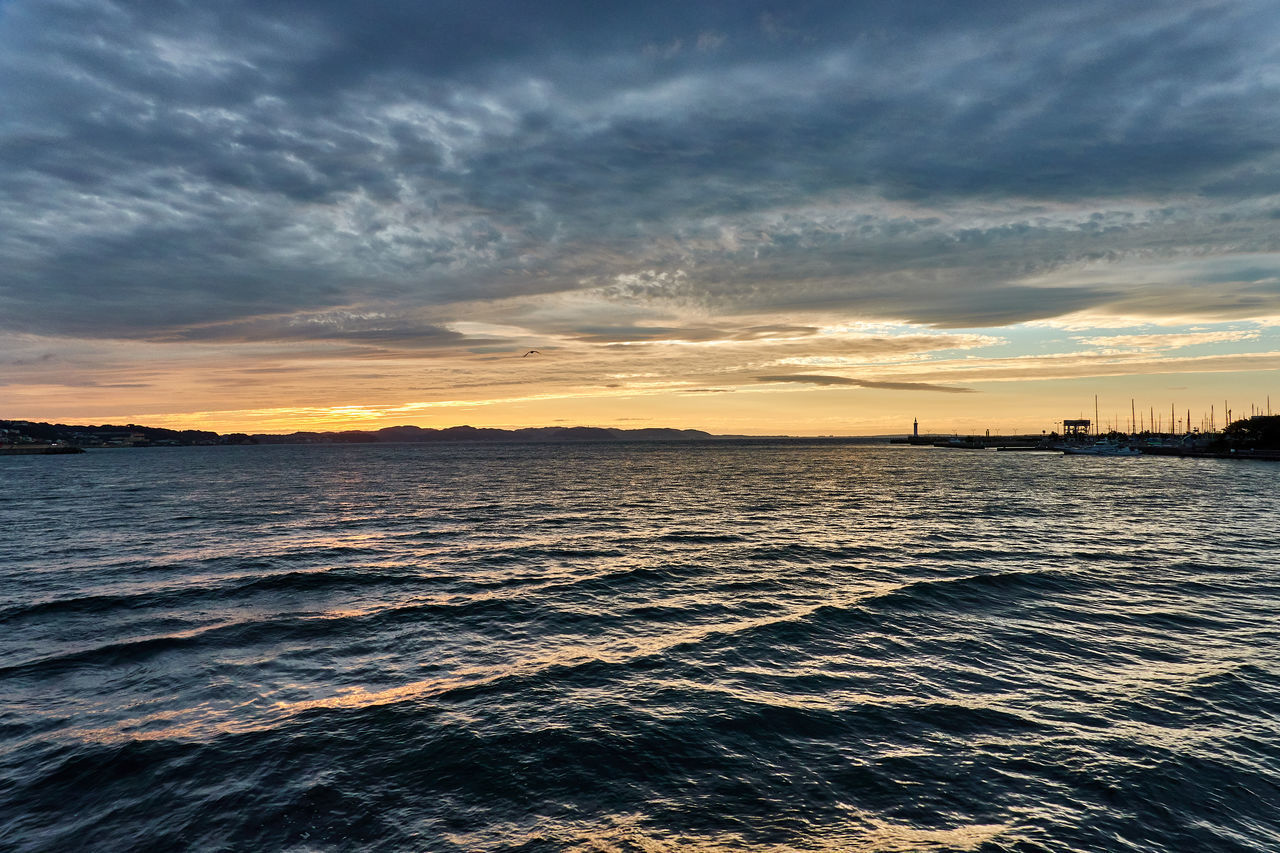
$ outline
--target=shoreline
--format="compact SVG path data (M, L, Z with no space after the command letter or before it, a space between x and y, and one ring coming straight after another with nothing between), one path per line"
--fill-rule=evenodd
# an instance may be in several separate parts
M0 446L0 455L54 455L82 453L86 452L83 448L67 445L16 445L12 446Z

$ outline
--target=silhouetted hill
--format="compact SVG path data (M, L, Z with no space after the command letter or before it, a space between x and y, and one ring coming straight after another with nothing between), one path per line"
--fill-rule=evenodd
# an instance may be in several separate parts
M59 441L81 446L179 446L233 444L290 444L483 442L546 442L652 440L694 440L716 438L711 434L700 430L652 428L630 430L592 427L542 427L511 430L458 426L440 429L408 425L384 428L375 431L353 430L330 432L300 431L288 434L224 434L203 430L176 430L138 425L72 425L37 422L0 420L0 443L51 442Z
M629 430L592 427L544 427L509 430L493 428L477 428L466 425L441 429L404 425L371 431L319 432L297 432L285 435L255 435L250 437L258 443L379 443L403 442L407 443L470 442L547 442L645 440L694 440L715 438L712 434L699 430L683 429L650 428Z
M242 443L250 437L243 434L220 435L215 432L204 430L177 430L132 424L122 425L73 425L23 421L0 420L0 430L35 440L47 442L60 441L87 446L118 445L182 445Z

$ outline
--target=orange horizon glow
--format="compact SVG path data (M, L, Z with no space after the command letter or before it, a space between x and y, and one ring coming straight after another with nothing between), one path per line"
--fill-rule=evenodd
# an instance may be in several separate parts
M174 343L78 342L77 362L38 357L70 342L32 336L16 339L23 366L10 370L0 403L0 418L78 424L135 424L170 428L270 434L310 431L374 430L388 426L521 428L558 426L665 427L735 435L883 435L907 433L917 418L924 433L1050 433L1064 418L1093 417L1094 397L1099 397L1098 421L1124 426L1132 407L1163 423L1172 405L1178 420L1225 422L1224 408L1238 417L1280 401L1280 326L1261 321L1173 326L1108 326L1083 323L942 331L910 324L810 323L788 320L799 332L753 336L737 334L700 342L673 340L602 344L564 339L541 345L539 356L522 358L523 345L504 350L374 354L333 347L242 344L211 347Z

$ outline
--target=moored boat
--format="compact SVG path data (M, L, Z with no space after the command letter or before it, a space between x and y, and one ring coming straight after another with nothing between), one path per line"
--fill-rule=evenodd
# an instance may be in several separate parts
M1064 454L1072 455L1109 456L1139 456L1142 452L1136 448L1107 441L1098 441L1091 445L1067 446L1062 447Z

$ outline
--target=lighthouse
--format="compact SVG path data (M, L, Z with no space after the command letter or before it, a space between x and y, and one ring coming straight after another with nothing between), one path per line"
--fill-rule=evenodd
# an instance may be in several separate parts
M918 418L913 420L913 436L918 436Z

